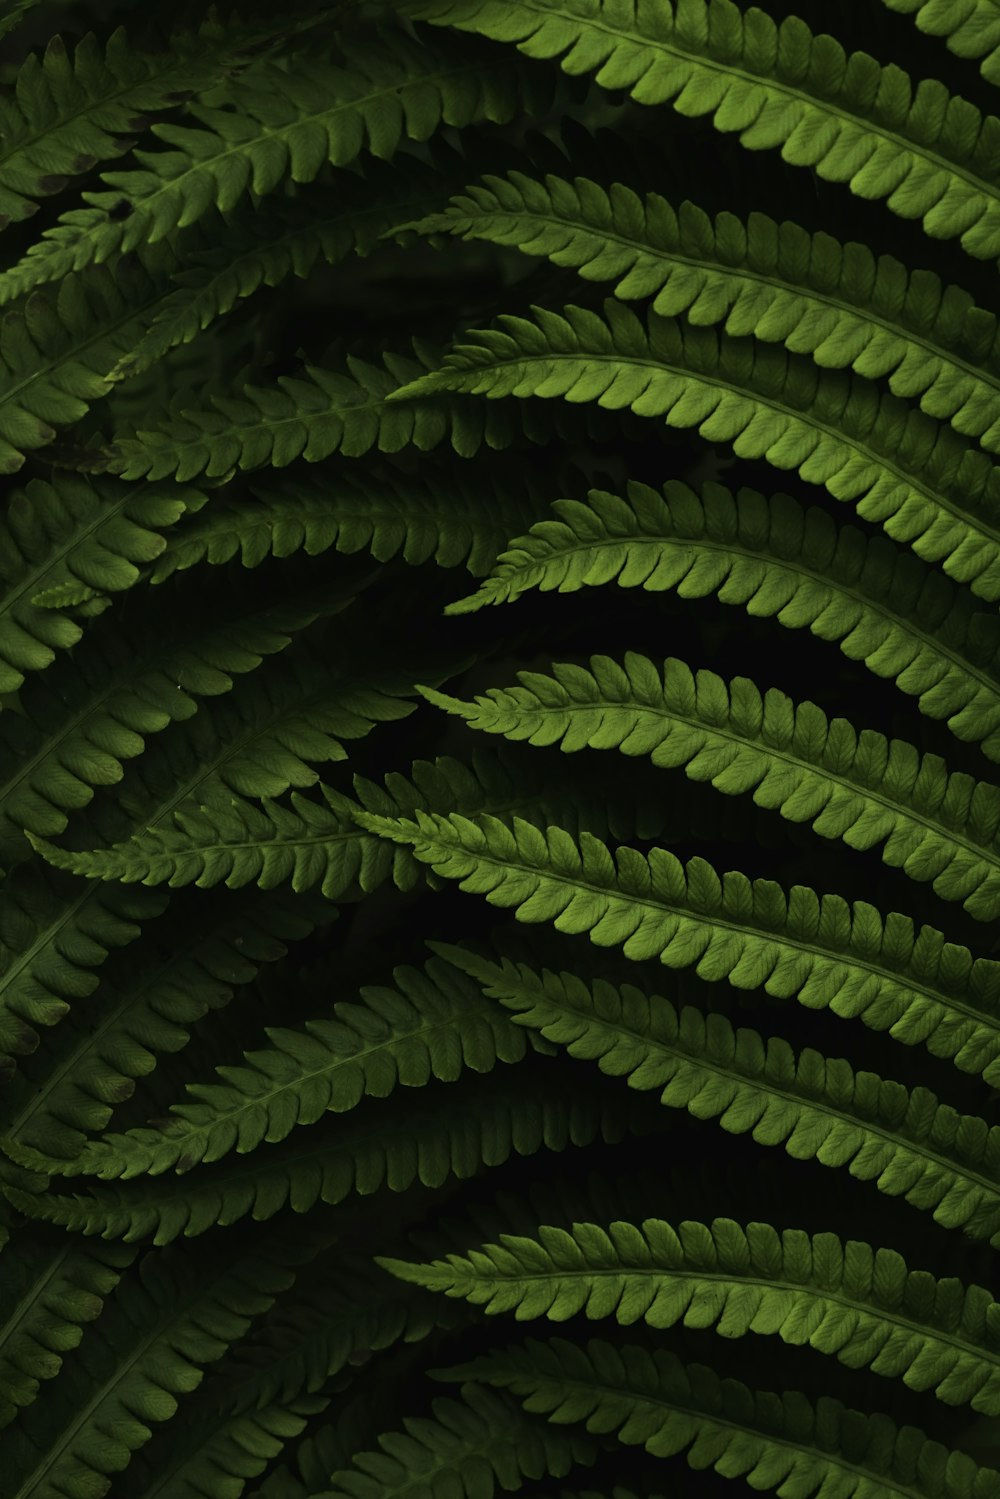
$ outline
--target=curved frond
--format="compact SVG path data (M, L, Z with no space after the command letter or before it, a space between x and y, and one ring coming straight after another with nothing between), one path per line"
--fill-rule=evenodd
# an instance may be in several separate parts
M367 1097L386 1098L398 1087L422 1088L432 1080L455 1082L465 1069L485 1075L500 1063L515 1064L526 1056L530 1034L513 1025L505 1014L483 1004L480 988L450 965L432 957L421 970L402 965L394 970L392 986L362 986L359 1002L334 1002L330 1019L307 1020L300 1028L266 1027L267 1047L244 1051L242 1064L216 1067L217 1081L187 1083L188 1100L173 1104L156 1128L138 1128L87 1143L78 1156L60 1166L59 1175L92 1175L108 1180L186 1172L198 1164L217 1161L234 1150L240 1154L284 1140L298 1126L313 1124L327 1113L349 1113Z
M932 1213L937 1223L1000 1247L1000 1130L974 1115L963 1115L922 1086L912 1089L806 1047L797 1054L784 1038L733 1025L725 1015L686 1005L679 1007L660 994L648 995L629 983L616 986L600 978L588 984L576 973L534 970L503 957L498 963L452 945L428 942L434 951L477 979L484 991L511 1011L517 1024L527 1025L577 1058L596 1062L603 1073L626 1078L629 1088L658 1091L662 1106L686 1109L695 1119L716 1120L728 1134L750 1134L757 1145L781 1146L795 1159L815 1160L832 1169L846 1167L855 1178L874 1182L878 1190Z
M503 1164L513 1154L529 1156L544 1148L555 1151L601 1139L611 1142L626 1136L634 1112L628 1098L579 1094L548 1077L532 1091L527 1063L523 1062L515 1080L448 1086L445 1101L432 1086L400 1105L383 1104L348 1121L324 1121L270 1149L198 1168L192 1173L113 1184L95 1184L90 1191L64 1195L49 1191L35 1194L13 1186L1 1187L8 1200L29 1218L61 1225L75 1233L165 1245L182 1235L189 1238L251 1217L264 1222L288 1205L294 1213L306 1213L319 1202L337 1204L354 1193L365 1197L384 1188L400 1193L417 1182L438 1187L452 1176L464 1181L486 1167ZM12 1159L54 1166L36 1153L4 1143Z
M511 827L494 816L443 816L417 811L413 821L355 812L360 827L411 846L415 857L446 879L529 922L551 921L558 931L585 934L598 946L619 946L630 961L655 958L670 968L693 968L700 979L724 980L738 989L764 988L769 994L864 1023L908 1045L923 1044L961 1069L992 1079L1000 1077L1000 962L974 958L968 949L946 941L942 933L894 912L885 918L866 902L853 903L797 885L787 891L775 882L728 870L722 878L706 860L696 856L684 864L665 849L655 848L647 855L623 845L614 850L584 831L578 841L556 825L542 830L515 816Z
M603 317L584 308L567 306L564 315L534 307L534 321L502 314L495 328L467 333L438 369L395 391L389 403L454 391L496 399L504 396L555 398L629 409L638 416L663 418L671 427L694 428L709 441L731 443L739 458L763 460L823 486L838 500L854 502L861 518L881 524L886 532L990 602L1000 599L1000 471L981 450L861 377L820 370L808 359L756 341L732 338L649 313L646 326L619 301L607 300Z
M521 671L517 688L495 688L467 703L425 686L420 691L431 702L481 730L538 746L556 744L566 753L586 748L615 749L628 756L648 756L658 768L683 768L687 776L731 795L752 792L754 801L793 822L807 822L819 836L841 839L857 850L879 847L884 862L917 880L929 880L940 898L961 901L968 913L985 922L1000 916L1000 788L962 773L950 773L942 759L868 729L857 731L845 718L830 719L811 701L797 703L775 688L763 693L743 676L728 682L709 670L692 671L685 663L670 657L660 668L646 657L629 651L620 664L605 655L590 658L590 670L570 663L554 663L551 675Z
M628 483L627 500L603 491L591 491L586 502L558 500L552 504L554 518L541 521L513 543L475 594L448 605L445 613L459 614L514 600L533 588L567 592L611 582L655 592L675 588L684 599L716 594L723 604L742 605L756 617L773 617L789 629L806 627L916 699L922 714L943 720L959 739L978 743L989 759L1000 762L1000 632L995 614L977 610L971 595L948 584L938 573L879 537L870 540L853 527L838 528L825 511L804 508L783 493L768 499L746 488L735 495L718 484L706 484L700 497L679 481L668 481L661 493L637 482Z
M611 0L406 0L404 11L415 18L512 43L530 58L556 59L568 74L592 74L605 89L625 89L640 105L666 104L685 117L711 116L715 129L736 134L748 150L779 149L785 162L813 169L823 180L846 183L857 196L883 201L903 219L920 219L928 236L945 239L959 236L964 251L983 260L1000 256L1000 192L995 163L1000 124L936 80L920 79L915 88L908 74L893 63L883 67L866 52L850 54L829 34L814 35L801 19L790 16L780 24L763 9L740 10L731 0L687 0L681 7L620 5Z
M959 57L978 60L981 74L991 83L1000 84L1000 6L994 0L945 0L881 0L891 10L913 16L919 29L927 34L945 38L948 49Z
M79 1346L86 1325L95 1321L125 1270L134 1262L137 1252L122 1245L84 1245L68 1240L40 1245L37 1237L16 1233L0 1257L0 1303L9 1313L0 1325L0 1430L11 1424L20 1409L35 1402L41 1383L56 1377L63 1365L63 1354Z
M490 175L452 199L447 209L405 226L427 233L448 232L513 248L572 268L589 281L615 281L615 295L622 300L650 299L654 313L685 317L698 326L721 324L727 334L783 343L790 352L809 355L824 368L850 368L867 378L887 378L894 395L919 399L922 410L1000 452L1000 350L996 318L957 285L944 285L932 271L911 271L891 256L876 257L863 243L842 244L825 232L812 234L791 221L778 222L756 211L745 222L726 210L713 218L688 200L676 209L658 193L641 196L619 182L604 186L581 176L572 181L549 174L542 182L515 170L504 177Z
M813 1405L800 1391L756 1391L701 1364L686 1365L665 1350L612 1345L593 1339L583 1346L554 1338L545 1343L532 1340L444 1373L449 1378L478 1378L511 1390L524 1400L525 1408L560 1422L585 1422L588 1430L617 1433L618 1440L662 1458L687 1450L688 1464L696 1469L713 1468L725 1477L745 1477L756 1490L793 1490L803 1499L831 1492L852 1499L993 1499L1000 1493L1000 1473L979 1467L967 1454L949 1450L914 1427L898 1428L888 1416L854 1411L826 1396Z
M431 1403L432 1416L404 1418L403 1430L379 1437L379 1451L357 1453L353 1468L332 1473L323 1499L448 1499L492 1499L498 1488L507 1491L522 1489L526 1477L537 1481L549 1475L564 1477L576 1464L595 1462L600 1448L584 1431L564 1431L526 1418L517 1403L472 1383L463 1389L461 1401L439 1396Z
M0 694L20 688L27 672L43 670L55 660L57 651L68 649L80 639L83 630L72 614L72 601L96 591L118 592L130 588L139 577L139 568L161 555L167 543L161 531L174 525L183 514L197 510L206 499L201 493L179 486L168 489L90 480L62 473L54 484L36 478L9 497L0 526ZM50 606L45 600L58 596L62 606Z
M846 1366L901 1380L911 1389L932 1390L939 1400L994 1415L1000 1413L1000 1308L986 1289L907 1270L905 1259L895 1251L825 1233L815 1235L756 1222L743 1226L727 1218L675 1225L653 1217L640 1223L574 1223L570 1230L542 1225L534 1238L502 1233L499 1242L423 1265L377 1256L376 1262L403 1279L483 1307L488 1315L511 1311L521 1321L541 1317L560 1322L580 1313L591 1320L613 1318L622 1326L641 1321L657 1329L675 1326L716 1329L726 1339L758 1333L834 1356Z
M0 305L34 287L143 244L155 244L176 229L193 224L212 208L228 213L249 195L266 196L285 182L310 183L329 164L346 167L365 151L382 160L392 156L404 138L425 142L442 124L460 127L487 120L504 123L520 113L544 110L551 97L551 76L484 50L450 46L443 37L433 48L413 41L397 28L338 37L339 64L300 52L288 60L258 62L227 83L223 109L196 102L188 105L185 116L196 124L153 124L150 132L171 149L134 152L139 168L102 173L105 189L82 194L89 207L69 210L29 248L22 260L0 275ZM131 211L124 217L115 215L123 201Z

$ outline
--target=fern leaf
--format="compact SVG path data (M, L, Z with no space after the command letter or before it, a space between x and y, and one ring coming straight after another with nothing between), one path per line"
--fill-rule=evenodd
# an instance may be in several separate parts
M543 1343L533 1340L444 1373L448 1378L481 1378L522 1396L526 1409L559 1422L580 1422L596 1432L615 1431L622 1444L639 1445L659 1459L687 1450L688 1464L695 1469L713 1468L725 1477L745 1477L756 1490L793 1491L804 1499L833 1492L847 1499L874 1499L888 1494L913 1499L967 1499L973 1494L994 1495L998 1480L995 1471L981 1468L964 1453L952 1452L914 1427L897 1428L888 1416L850 1410L831 1397L822 1397L814 1406L802 1393L752 1390L734 1378L723 1379L705 1365L685 1365L668 1351L589 1340L586 1347L555 1338Z
M875 257L863 243L842 244L824 232L812 235L798 225L753 212L746 223L727 211L713 218L689 200L676 209L657 193L640 196L619 182L606 188L586 178L566 179L548 174L543 183L514 170L504 177L490 176L453 199L447 209L402 227L493 242L573 268L588 281L615 281L615 296L624 300L651 298L654 313L686 317L699 326L722 324L727 334L783 343L792 352L809 355L823 368L848 368L868 378L885 378L899 397L918 398L922 409L995 452L1000 450L1000 360L996 318L957 285L945 285L930 271L911 272L892 256Z
M169 1114L156 1129L142 1128L88 1143L78 1157L61 1167L59 1175L94 1175L106 1180L185 1172L202 1162L215 1162L234 1150L241 1154L284 1140L296 1127L314 1123L325 1114L350 1112L366 1097L385 1098L398 1087L421 1088L433 1078L454 1083L466 1068L485 1075L500 1063L517 1063L527 1054L526 1034L493 1008L484 1006L477 986L439 959L430 959L423 970L402 966L393 972L393 986L362 986L359 1003L335 1003L332 1018L307 1021L301 1028L266 1027L267 1048L243 1052L244 1064L219 1066L215 1082L187 1084L188 1100L170 1106Z
M55 1026L71 1008L71 1001L85 999L99 985L97 970L111 950L125 947L140 935L140 924L163 912L165 902L162 893L68 884L33 862L18 867L5 879L0 906L0 1047L5 1072L11 1071L10 1057L28 1055L39 1045L38 1027Z
M175 1415L181 1397L199 1385L206 1365L220 1356L293 1280L294 1255L271 1240L268 1252L250 1250L242 1256L202 1255L183 1264L174 1256L145 1257L138 1274L123 1278L101 1317L84 1339L63 1379L46 1389L5 1437L5 1456L18 1487L11 1489L11 1499L59 1499L68 1483L85 1499L98 1499L109 1487L108 1475L125 1470L135 1452L149 1440L154 1425Z
M166 544L162 531L205 502L203 494L180 487L167 490L61 475L55 484L36 479L12 494L0 523L0 579L4 585L0 600L0 694L20 688L27 672L43 670L55 660L57 651L67 649L79 640L83 632L67 606L51 606L44 601L64 590L72 600L83 590L124 591L140 577L140 567L162 554Z
M2 0L0 7L0 37L4 36L19 25L22 19L35 5L39 4L42 0Z
M467 334L440 368L395 391L389 402L455 391L478 395L555 398L630 409L637 415L664 418L670 427L695 428L707 440L731 442L739 458L761 458L823 485L837 500L854 501L861 518L879 522L893 539L906 541L923 560L940 563L946 573L992 603L1000 597L1000 472L982 452L860 377L821 371L806 358L748 340L737 340L649 313L646 327L620 302L608 300L603 318L583 308L566 307L565 316L535 307L534 321L503 315L497 328Z
M228 501L221 495L207 511L172 532L151 571L151 582L158 583L179 571L203 563L218 566L238 557L243 566L256 567L269 556L286 557L301 549L312 557L332 548L347 555L365 550L382 563L398 555L412 565L432 559L441 567L465 566L475 577L487 573L511 537L547 509L549 488L525 470L519 455L516 469L496 466L472 480L450 465L438 465L426 457L419 474L411 475L369 463L363 479L328 465L321 480L305 475L252 490L254 497Z
M272 892L266 900L254 893L229 899L205 914L168 913L165 932L154 924L149 930L150 944L123 973L102 981L99 1025L86 1006L74 1006L61 1022L57 1043L22 1068L6 1090L3 1126L6 1136L48 1153L69 1158L78 1155L87 1135L106 1128L116 1106L132 1096L138 1079L150 1074L162 1054L174 1054L186 1046L196 1022L229 1002L237 988L253 981L262 967L285 958L289 943L300 941L336 916L336 911L317 899ZM113 895L116 887L90 887L84 910Z
M706 484L700 498L681 482L669 481L661 492L630 481L626 500L603 491L591 491L586 502L556 500L553 519L539 522L511 545L476 593L447 606L446 614L470 613L487 604L511 602L530 589L569 591L610 582L655 592L675 587L685 599L717 594L721 602L744 606L757 617L774 617L787 628L807 628L916 699L922 714L943 720L959 739L978 743L989 759L1000 762L1000 637L995 616L976 610L973 598L880 537L869 540L854 528L837 528L827 514L780 494L768 499L746 488L736 496L718 484Z
M1000 10L994 0L924 0L882 0L892 11L913 16L918 28L927 34L945 38L948 49L961 58L979 60L980 73L992 84L1000 83Z
M379 1438L380 1451L357 1453L353 1468L332 1473L324 1499L385 1499L389 1494L406 1499L492 1499L498 1488L509 1491L521 1488L525 1478L539 1480L550 1474L561 1478L577 1464L595 1462L600 1448L582 1431L565 1432L527 1419L516 1403L489 1390L471 1384L463 1390L461 1401L439 1396L431 1404L433 1415L403 1419L403 1432L392 1432Z
M624 89L641 105L669 104L684 117L711 116L716 129L738 133L741 145L750 150L780 149L784 161L813 169L823 180L846 183L857 196L885 201L890 210L906 219L920 219L928 236L947 239L959 236L964 251L983 260L1000 256L1000 195L994 167L1000 124L935 80L923 79L916 85L895 63L882 68L867 52L848 54L832 36L815 36L803 21L791 16L780 25L764 11L741 12L731 0L691 0L675 13L673 7L642 9L594 0L407 0L404 11L412 17L511 43L530 58L557 59L565 72L592 74L605 89Z
M683 863L663 848L653 849L648 856L628 847L610 848L587 832L576 841L556 825L543 831L515 816L512 827L488 814L475 819L417 812L413 821L355 812L360 827L411 846L415 857L466 892L485 895L490 904L512 909L520 922L551 921L558 931L587 934L597 946L619 946L630 961L656 958L670 968L693 968L700 979L725 980L738 989L763 987L767 993L862 1022L908 1045L922 1043L964 1071L1000 1078L1000 965L945 941L941 933L895 912L884 918L866 902L853 903L797 885L787 892L775 882L728 871L723 878L700 856Z
M662 995L647 995L632 985L615 986L600 978L588 984L578 974L535 970L505 958L498 964L459 947L430 941L432 950L476 978L484 990L511 1011L516 1023L527 1025L577 1058L596 1061L605 1074L626 1077L629 1088L658 1091L662 1106L685 1109L697 1119L715 1119L728 1134L751 1134L757 1144L783 1147L793 1158L815 1160L830 1168L847 1167L852 1175L933 1214L937 1223L1000 1246L1000 1196L995 1185L1000 1164L1000 1131L973 1115L962 1115L922 1086L911 1089L806 1047L797 1055L783 1038L733 1026L725 1015L674 1004Z
M144 1453L130 1470L130 1493L137 1499L241 1499L249 1480L260 1476L287 1444L304 1433L310 1419L322 1414L329 1403L329 1397L298 1396L283 1403L221 1419L185 1422L183 1434L172 1433L169 1448L156 1454L156 1462L143 1461Z
M542 1317L561 1322L579 1313L592 1320L612 1317L625 1326L642 1320L658 1330L676 1325L716 1329L722 1337L765 1334L833 1356L847 1366L902 1380L910 1389L933 1391L939 1400L994 1415L1000 1413L1000 1310L986 1289L910 1271L899 1253L827 1233L814 1235L755 1222L744 1227L728 1218L673 1224L652 1217L638 1224L575 1223L570 1230L543 1225L532 1238L503 1233L499 1242L428 1264L415 1264L378 1256L376 1262L403 1279L483 1307L488 1315L512 1311L519 1321Z
M62 1196L50 1190L38 1194L5 1184L1 1190L13 1205L31 1219L59 1224L75 1233L167 1245L177 1238L200 1236L215 1225L233 1224L251 1214L256 1221L268 1220L287 1205L296 1213L306 1213L319 1202L337 1204L355 1192L364 1197L384 1188L400 1193L417 1182L438 1187L452 1176L464 1181L486 1166L500 1165L514 1154L525 1156L600 1139L610 1142L624 1138L634 1112L619 1097L582 1097L547 1077L544 1087L532 1092L528 1084L529 1067L523 1061L515 1082L449 1086L446 1106L430 1086L400 1108L387 1104L349 1123L315 1124L303 1137L296 1136L267 1150L203 1167L183 1177L146 1178L121 1184L97 1184L88 1192ZM60 1165L4 1142L12 1158L50 1166Z
M0 1430L10 1425L20 1409L34 1403L42 1382L52 1379L63 1367L63 1354L79 1346L86 1325L98 1318L107 1298L135 1258L135 1252L121 1245L81 1245L70 1240L41 1246L36 1238L17 1233L0 1256L0 1299L5 1307L18 1310L0 1329Z
M929 880L940 898L960 901L977 920L994 920L1000 912L1000 789L961 773L949 774L944 760L867 729L858 732L844 719L830 720L813 702L796 703L776 688L764 693L742 676L729 683L708 670L693 671L672 657L659 669L650 659L629 651L620 664L605 656L591 657L589 670L573 664L553 664L551 675L520 671L518 688L493 688L470 704L429 688L420 689L428 700L480 730L536 745L558 744L565 753L587 748L616 749L629 756L648 755L658 768L682 767L687 775L730 795L752 791L755 802L794 822L808 822L819 836L842 839L853 849L879 846L884 862L917 880Z
M550 77L497 58L492 50L419 45L398 30L383 30L364 36L342 34L337 43L343 66L299 53L290 61L257 63L226 85L225 109L190 103L185 114L197 125L156 124L150 130L169 150L134 152L140 168L101 174L107 189L82 194L89 207L70 210L30 248L20 262L0 275L0 305L34 287L143 244L155 244L176 229L193 224L213 207L225 214L252 193L264 197L285 182L311 183L327 165L347 166L365 151L384 160L392 156L404 138L424 142L442 125L461 127L486 120L504 123L524 111L544 110L551 98ZM123 201L132 210L123 218L114 215Z

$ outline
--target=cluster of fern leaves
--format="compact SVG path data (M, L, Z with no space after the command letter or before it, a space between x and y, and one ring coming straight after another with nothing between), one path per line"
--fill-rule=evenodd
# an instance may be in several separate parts
M0 1499L489 1499L500 1490L556 1499L732 1493L730 1479L788 1499L1000 1499L1000 411L1000 2L992 0L304 0L234 0L235 10L143 0L0 3Z

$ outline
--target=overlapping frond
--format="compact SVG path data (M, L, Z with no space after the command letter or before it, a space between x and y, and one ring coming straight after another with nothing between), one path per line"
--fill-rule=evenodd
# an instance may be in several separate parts
M832 1169L846 1167L852 1175L933 1214L937 1223L1000 1246L1000 1192L995 1185L1000 1167L1000 1130L939 1100L925 1087L911 1089L805 1047L797 1054L784 1038L733 1025L728 1017L647 993L630 984L614 985L600 978L587 983L578 973L541 971L503 957L498 962L454 945L429 942L433 950L477 979L484 991L510 1010L519 1024L527 1025L577 1058L596 1062L605 1074L624 1077L634 1090L658 1090L661 1105L688 1110L696 1119L715 1119L728 1134L749 1134L761 1146L781 1146L795 1159L815 1160Z
M763 9L740 10L731 0L687 0L680 6L638 6L607 0L406 0L404 11L413 17L514 44L530 58L555 59L568 74L592 74L605 89L624 89L641 105L666 104L685 117L711 116L716 130L738 133L741 145L750 150L780 149L784 161L811 168L824 180L845 183L859 196L883 201L903 219L921 219L925 233L937 238L959 237L964 251L983 260L1000 256L1000 192L995 163L1000 124L935 80L921 79L915 88L908 74L895 64L882 66L865 51L850 54L829 34L814 35L801 19L789 16L781 25Z
M529 1068L523 1061L515 1079L483 1084L451 1084L444 1099L430 1086L402 1106L385 1103L348 1121L321 1122L270 1149L198 1168L182 1177L174 1175L115 1184L96 1183L90 1191L64 1195L48 1190L37 1194L6 1184L2 1192L24 1215L84 1234L166 1245L182 1235L190 1238L246 1218L265 1221L287 1206L295 1213L306 1213L318 1203L339 1203L354 1193L365 1197L384 1188L401 1193L416 1182L439 1187L451 1176L463 1180L518 1155L624 1138L634 1115L627 1098L590 1094L584 1097L548 1077L533 1091L526 1081ZM37 1166L59 1164L5 1141L10 1157Z
M339 1001L332 1004L332 1018L306 1021L302 1027L265 1027L268 1046L243 1052L243 1063L218 1066L216 1081L188 1083L188 1100L173 1104L157 1128L138 1128L90 1142L58 1174L95 1175L106 1181L190 1170L193 1166L283 1140L299 1126L313 1124L327 1113L349 1113L366 1097L385 1098L398 1087L421 1088L432 1080L455 1082L465 1069L485 1074L501 1063L514 1064L524 1059L531 1036L494 1007L484 1006L477 986L449 964L432 957L421 970L402 965L393 972L393 985L362 986L358 1002Z
M974 958L968 949L946 941L942 933L895 912L884 917L865 901L853 903L797 885L787 891L774 881L727 871L722 877L700 856L683 863L662 847L645 854L623 845L612 852L601 840L583 831L577 841L557 825L542 830L515 816L510 825L493 816L444 816L417 811L411 821L355 812L359 825L389 840L404 843L438 875L529 922L551 921L558 931L585 934L598 946L618 946L631 961L655 958L670 968L693 968L698 977L756 989L864 1023L908 1045L923 1044L964 1071L1000 1078L1000 962Z
M723 1217L706 1224L688 1220L675 1224L653 1218L634 1223L573 1223L571 1230L542 1225L533 1238L504 1233L498 1242L422 1265L379 1255L376 1262L403 1279L483 1307L486 1314L513 1313L517 1319L563 1321L579 1313L594 1321L611 1317L623 1326L642 1321L658 1330L676 1325L715 1329L722 1337L771 1336L833 1356L848 1367L900 1379L911 1389L932 1390L939 1400L995 1415L1000 1413L1000 1309L987 1289L910 1270L898 1252L825 1233L815 1235L756 1222L744 1226Z
M791 821L809 823L819 836L842 839L854 849L879 848L884 862L917 880L928 880L941 899L961 901L968 912L984 922L1000 916L1000 788L949 769L938 755L921 755L913 745L833 718L809 701L797 703L774 687L763 693L743 676L728 682L705 668L694 673L685 663L670 657L661 667L631 651L619 663L606 656L592 656L589 669L570 663L554 663L551 675L521 671L517 688L492 688L469 703L429 688L420 689L428 700L480 730L536 745L558 744L565 753L587 748L616 749L629 756L648 756L658 768L682 768L692 780L706 781L729 796L752 792L754 801Z
M560 398L661 418L673 427L694 428L707 440L731 443L739 458L765 460L823 486L838 500L854 502L860 517L880 523L886 532L990 602L1000 599L1000 471L981 450L861 377L821 369L803 356L649 313L645 327L631 310L609 298L601 315L568 305L563 314L535 307L533 320L503 314L495 328L467 333L439 368L396 390L389 403L454 391L489 396Z
M428 233L446 232L511 247L574 269L588 281L615 281L615 295L623 300L650 299L653 312L685 317L698 326L721 324L728 334L782 343L791 352L810 355L823 368L849 368L868 378L886 378L896 396L919 399L922 409L995 452L1000 450L1000 359L996 318L958 285L945 285L932 271L910 271L892 256L876 256L862 243L843 244L825 232L812 234L795 223L752 212L746 222L726 210L714 217L686 199L676 209L658 193L639 195L619 182L607 187L581 176L572 181L550 174L542 182L516 170L503 177L490 175L452 199L447 209L406 226Z
M154 244L175 230L193 224L213 207L227 213L249 195L265 196L286 182L311 183L328 164L345 167L365 152L387 160L405 139L424 142L442 125L461 127L486 120L506 122L521 112L543 110L551 97L551 76L483 50L449 46L445 37L433 47L415 42L397 28L339 38L339 63L299 52L291 60L258 62L227 84L223 108L189 103L185 116L196 124L155 124L150 131L170 150L135 150L139 168L102 173L105 189L83 194L89 207L69 210L30 247L21 261L0 275L0 305L38 285L142 244ZM126 216L117 213L122 202L130 208Z
M980 73L993 84L1000 83L1000 9L995 0L882 0L890 10L913 16L919 29L931 35L945 38L949 50L963 58L979 60Z
M10 1425L20 1409L33 1404L42 1382L56 1377L63 1365L63 1354L79 1346L85 1326L95 1320L126 1269L134 1262L137 1252L123 1245L82 1245L66 1239L42 1245L22 1233L16 1234L0 1256L0 1299L5 1308L17 1310L17 1317L8 1317L0 1329L0 1430Z
M544 1413L557 1422L581 1422L594 1432L615 1432L624 1445L639 1445L659 1459L685 1451L690 1467L713 1468L725 1477L745 1477L755 1490L793 1491L803 1499L833 1492L847 1499L874 1499L889 1495L922 1499L993 1499L1000 1493L1000 1474L929 1438L916 1427L898 1427L888 1416L851 1410L832 1397L822 1397L814 1404L801 1392L752 1390L735 1378L723 1378L705 1365L683 1363L668 1351L631 1345L615 1346L592 1338L583 1347L558 1338L542 1343L534 1339L444 1372L450 1378L477 1378L522 1396L527 1411Z
M432 1403L432 1416L404 1418L402 1430L379 1437L379 1451L357 1453L352 1468L332 1473L324 1499L388 1499L389 1494L404 1499L492 1499L498 1488L509 1491L521 1488L526 1477L537 1481L549 1475L563 1477L576 1465L594 1463L600 1449L595 1441L581 1430L564 1431L526 1418L516 1402L473 1383L463 1388L461 1401L439 1396Z
M475 594L448 605L445 613L459 614L514 600L530 590L569 592L610 582L654 592L674 588L684 599L716 594L720 601L837 643L844 654L916 698L921 713L945 721L957 738L978 743L990 760L1000 760L1000 632L995 614L978 609L973 597L879 536L870 540L853 527L838 528L825 511L805 508L782 493L768 499L747 488L735 495L718 484L706 484L700 496L679 481L668 481L661 493L630 480L626 498L591 490L586 501L556 500L552 518L537 522L526 535L516 539Z

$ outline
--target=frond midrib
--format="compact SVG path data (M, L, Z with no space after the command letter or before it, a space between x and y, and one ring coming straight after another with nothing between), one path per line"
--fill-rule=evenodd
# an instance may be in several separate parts
M17 956L12 966L5 971L0 979L0 1001L6 1010L6 1003L3 999L3 990L26 971L34 960L45 952L50 945L54 945L54 935L79 912L93 896L96 904L95 888L84 887L72 900L63 904L56 917L48 925L40 926L30 945Z

